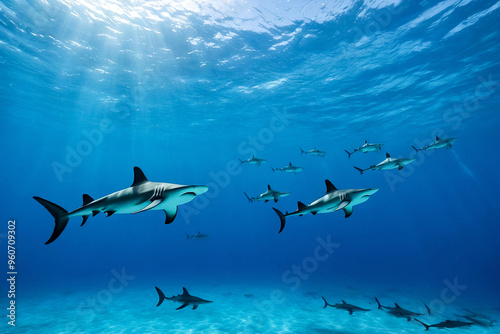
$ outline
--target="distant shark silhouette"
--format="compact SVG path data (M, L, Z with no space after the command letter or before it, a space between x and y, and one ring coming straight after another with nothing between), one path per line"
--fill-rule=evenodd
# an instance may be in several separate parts
M323 308L325 308L328 306L333 307L338 309L347 310L351 316L354 312L360 311L362 312L371 311L368 309L364 309L360 307L350 304L346 303L343 299L342 302L342 304L329 304L323 296L321 296L325 304Z
M460 315L456 314L454 315L465 319L475 324L476 325L483 327L492 327L493 325L493 321L486 319L485 318L481 319L473 315Z
M166 217L165 224L169 224L173 222L177 213L177 206L189 202L197 196L204 193L208 190L207 186L180 185L168 183L150 182L139 167L134 167L134 180L131 187L115 192L111 194L95 200L87 194L83 194L83 205L79 208L68 213L65 209L40 197L32 197L45 207L55 219L55 227L50 239L44 244L49 244L58 238L65 228L70 218L83 216L82 227L90 216L94 216L103 211L108 217L116 213L120 214L129 213L133 214L149 210L164 210Z
M209 237L209 235L204 234L200 232L197 233L192 235L190 235L186 233L185 232L187 239L197 240L208 239Z
M254 201L263 201L267 203L270 200L274 200L274 202L277 202L279 198L284 197L290 195L290 192L283 192L277 191L272 189L270 185L267 186L267 191L263 193L256 197L250 197L245 193L244 193L247 198L251 204Z
M165 299L170 300L176 302L182 303L182 305L175 310L179 310L192 305L192 309L195 310L199 305L204 304L211 303L213 302L201 298L190 295L186 288L183 286L183 293L184 294L170 297L165 297L164 293L157 287L155 285L155 288L159 296L159 301L156 307L160 306Z
M433 327L441 329L444 328L453 328L470 326L474 324L475 323L469 322L465 322L457 320L456 321L446 320L446 321L431 325L428 325L419 320L415 318L414 320L422 324L425 328L425 330L429 330L429 328Z
M417 159L412 158L408 159L409 158L391 158L391 157L387 152L386 154L386 159L383 161L375 165L373 165L365 169L362 169L355 166L353 167L357 170L358 170L362 175L364 171L369 170L386 170L398 168L399 170L403 169L404 166L409 164L415 161Z
M378 305L378 309L384 309L388 311L386 312L397 317L399 317L406 318L409 322L413 317L423 315L423 314L418 313L407 310L402 308L396 303L394 303L395 307L385 306L381 305L378 299L375 296L375 299ZM424 304L426 307L428 309L427 305Z
M365 144L362 146L358 148L354 149L353 153L346 150L343 150L348 154L348 158L350 158L351 155L357 152L367 153L368 152L375 152L381 150L383 144L372 144L367 142L367 140L365 140Z
M448 149L452 147L452 144L458 139L456 138L440 138L436 135L436 140L432 143L420 149L415 148L417 147L411 146L416 152L424 150L429 150L433 149L446 148Z
M257 158L254 156L252 156L252 158L245 160L243 160L239 159L240 163L242 164L255 165L259 166L263 163L266 163L266 160L264 159Z
M297 174L295 173L300 172L304 170L304 168L302 167L293 166L291 162L290 161L289 165L282 168L271 168L273 172L277 171L281 172L292 173Z
M314 156L319 156L323 157L327 154L325 153L327 152L319 150L315 148L311 150L307 151L302 150L302 148L300 148L301 152L301 154L304 154Z
M286 221L286 217L291 216L301 216L310 213L314 215L321 213L328 213L343 209L345 213L346 218L352 214L353 206L364 202L369 199L369 197L378 191L378 188L370 189L346 189L340 190L335 187L329 180L325 180L326 188L326 194L320 198L308 205L303 204L302 202L298 202L298 209L293 212L284 214L276 208L272 209L279 215L281 226L279 233L284 229Z

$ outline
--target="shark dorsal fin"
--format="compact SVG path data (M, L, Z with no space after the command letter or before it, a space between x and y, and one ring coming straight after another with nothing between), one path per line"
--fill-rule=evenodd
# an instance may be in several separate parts
M268 190L271 190L271 186L269 184L268 186Z
M343 304L347 304L343 299L342 302Z
M367 140L365 140L365 144L367 144Z
M390 157L389 153L386 153L386 158L390 158Z
M92 202L93 200L93 198L87 194L83 194L83 205L86 205Z
M183 289L183 294L181 295L185 296L190 295L186 288L184 286Z
M132 186L132 187L135 186L139 185L145 182L148 182L148 180L142 171L139 167L134 167L134 180Z
M440 139L436 134L436 141L439 141Z
M299 210L307 206L303 203L299 201L296 203L298 204L298 208Z
M292 163L290 162L289 161L289 166L292 167Z
M330 192L338 190L328 179L325 180L326 188L326 193L330 193Z
M401 309L401 307L396 303L394 303L394 304L397 309Z
M254 157L256 156L252 155L252 159L256 158Z

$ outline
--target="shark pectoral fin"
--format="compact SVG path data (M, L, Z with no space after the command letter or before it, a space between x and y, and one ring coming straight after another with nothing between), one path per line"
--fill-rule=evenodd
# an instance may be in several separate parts
M132 213L133 214L134 214L149 210L159 205L163 200L164 199L155 199L148 205L142 209Z
M85 215L87 216L82 216L83 220L81 224L82 227L85 223L86 223L87 219L91 216L89 215Z
M339 205L334 211L337 211L343 209L349 205L350 203L350 201L344 200L346 201L342 201Z
M274 198L274 202L277 202L278 200L278 196L275 195Z
M198 307L198 305L193 305L193 308L191 309L196 310Z
M98 210L94 210L93 209L92 214L93 217L97 215L100 211Z
M184 308L189 305L187 304L189 303L184 303L184 304L177 308L175 309L178 310L179 310Z
M399 165L398 168L398 170L402 170L403 169L403 165Z
M345 207L344 210L345 214L345 218L346 218L350 217L353 211L353 206L348 206L350 207Z
M351 316L353 314L353 310L351 309L348 310L348 311Z
M168 210L164 210L164 211L166 215L165 224L169 224L173 222L175 220L177 213L177 206Z
M266 200L264 202L266 203L270 200Z

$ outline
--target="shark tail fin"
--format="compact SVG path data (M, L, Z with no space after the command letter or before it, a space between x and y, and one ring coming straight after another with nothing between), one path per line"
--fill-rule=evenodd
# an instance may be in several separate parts
M420 149L415 148L417 147L411 146L414 150L418 153L418 152Z
M253 202L252 198L251 198L244 192L245 195L249 202L252 203Z
M272 171L275 172L275 169L271 167Z
M300 147L301 153L302 154L304 154L306 152L301 148Z
M280 233L282 232L285 226L286 220L286 219L282 212L275 208L272 209L278 214L278 215L280 219L280 224L281 224L279 232Z
M425 328L425 330L429 330L430 326L415 318L414 319L414 320L422 324Z
M323 296L320 297L323 299L324 303L325 303L323 308L326 308L327 306L331 306L330 305Z
M375 299L378 305L378 309L382 309L382 306L379 301L377 297L375 297Z
M53 203L39 197L34 196L33 198L45 207L55 219L55 225L54 230L49 240L44 244L49 244L58 238L65 228L69 220L67 216L67 211L61 207Z
M362 176L364 170L355 166L353 166L355 169L359 171Z
M240 165L241 164L245 163L240 159L237 159L240 161Z
M162 303L166 298L164 294L159 288L155 286L155 288L159 296L159 301L157 305L157 307L161 305Z
M353 153L350 152L346 150L343 150L348 154L348 158L350 158L350 157Z

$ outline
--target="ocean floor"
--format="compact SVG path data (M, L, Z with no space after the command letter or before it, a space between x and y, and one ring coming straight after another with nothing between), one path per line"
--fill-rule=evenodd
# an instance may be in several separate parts
M18 297L16 328L2 324L2 332L35 334L52 333L240 333L344 333L422 333L426 328L417 322L395 317L379 309L373 297L377 296L382 304L392 306L395 301L405 308L413 311L425 313L426 309L416 293L413 299L393 292L341 287L312 286L294 291L268 286L205 284L185 286L192 295L213 301L209 304L201 305L194 311L190 307L174 310L182 304L166 300L157 308L158 297L153 284L120 286L112 284L94 288L88 287L75 290L48 291ZM429 325L449 319L456 320L455 314L466 314L465 308L487 315L495 320L500 319L500 311L456 303L442 304L435 300L430 300L431 306L440 308L443 315L423 315L418 318ZM355 312L352 316L346 311L324 306L321 296L325 297L330 304L341 303L341 300L371 310L368 312ZM478 334L498 332L498 326L495 322L493 327L475 326L451 329L458 333ZM182 293L182 286L166 282L156 283L168 297ZM432 327L429 331L439 331Z

